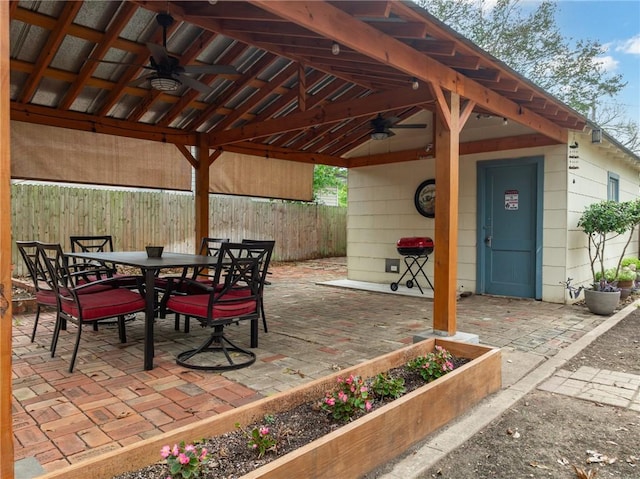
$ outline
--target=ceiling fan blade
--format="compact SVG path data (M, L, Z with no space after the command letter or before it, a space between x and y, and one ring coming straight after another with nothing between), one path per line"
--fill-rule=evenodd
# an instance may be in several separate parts
M209 86L203 83L188 76L184 75L178 75L177 78L182 84L198 91L202 93L209 93L213 90Z
M229 65L217 65L187 65L183 67L184 72L188 73L197 74L238 74L239 72L233 67Z
M132 66L140 68L148 69L152 69L152 68L145 65L135 64L136 63L122 62L112 61L108 60L92 58L87 58L85 61L97 62L102 63L121 66Z
M427 127L427 124L401 124L397 125L393 125L389 127L391 128L396 129L422 129Z
M126 85L130 86L140 86L149 80L150 79L146 76L142 76L138 78L133 80Z
M169 64L170 60L169 61L169 56L166 50L163 46L148 42L146 45L150 51L152 56L154 60L157 64L162 64L164 65Z

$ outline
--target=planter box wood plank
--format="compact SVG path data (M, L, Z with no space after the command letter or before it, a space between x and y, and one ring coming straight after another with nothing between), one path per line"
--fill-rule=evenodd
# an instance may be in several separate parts
M159 453L162 446L181 442L191 442L235 430L235 422L244 426L261 420L265 415L277 413L306 402L323 398L326 392L335 388L337 377L353 374L366 378L406 364L409 360L432 351L438 344L457 356L473 360L440 378L320 438L245 475L241 479L296 477L308 479L323 477L339 477L343 479L360 476L393 459L437 429L463 413L488 395L499 390L501 386L501 357L499 349L473 344L437 339L428 339L297 387L198 422L41 476L40 479L86 479L89 470L93 479L109 479L120 473L136 469L161 461Z

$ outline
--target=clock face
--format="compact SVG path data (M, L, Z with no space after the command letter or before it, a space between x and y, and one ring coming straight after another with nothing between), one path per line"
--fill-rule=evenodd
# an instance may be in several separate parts
M435 179L430 179L421 183L416 190L414 198L414 203L417 210L420 214L426 217L433 218L435 215Z

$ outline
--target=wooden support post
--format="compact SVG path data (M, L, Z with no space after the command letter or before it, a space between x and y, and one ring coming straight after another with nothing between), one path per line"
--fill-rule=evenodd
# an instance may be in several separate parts
M7 479L14 479L14 454L12 420L12 348L11 267L11 209L10 186L10 124L9 61L10 27L9 2L0 2L0 426L0 478Z
M450 336L456 334L456 297L458 228L459 172L459 140L460 96L451 92L447 100L443 91L439 91L436 113L436 138L435 142L436 174L436 191L434 253L435 258L434 273L434 287L433 328L434 332Z
M197 164L195 168L195 251L197 254L201 242L201 238L209 236L209 170L211 163L209 156L209 148L207 135L199 134L196 156Z

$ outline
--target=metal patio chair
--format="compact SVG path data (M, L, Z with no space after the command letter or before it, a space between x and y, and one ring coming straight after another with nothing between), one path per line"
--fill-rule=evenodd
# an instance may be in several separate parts
M35 290L35 297L37 308L32 332L30 340L34 343L37 328L41 311L43 307L49 307L55 309L57 322L59 315L59 304L57 296L54 290L48 285L47 278L46 267L42 261L37 245L37 241L16 241L17 246L23 260L27 268Z
M260 265L264 258L271 254L273 245L263 243L245 244L239 243L222 243L211 285L187 278L177 280L173 278L169 281L168 292L167 310L197 319L203 327L210 327L214 332L197 348L180 353L177 358L177 363L185 367L204 370L229 370L242 368L254 364L256 357L254 353L237 345L225 336L224 328L232 324L247 321L251 323L250 348L258 347L258 321L260 317L260 289L263 278L260 274ZM201 355L209 355L213 360L203 360ZM182 290L188 290L189 294L179 293Z
M85 273L83 269L80 274L73 271L73 264L70 265L59 243L37 243L38 250L48 272L48 279L50 288L55 291L60 305L59 316L54 333L51 350L52 357L54 356L60 332L62 321L70 322L77 325L77 334L69 369L69 372L73 372L82 332L82 324L96 324L102 320L116 317L118 326L119 338L122 343L126 343L125 315L144 311L146 303L141 293L143 289L142 278L134 277L138 284L139 291L134 291L122 286L123 283L128 283L134 278L108 278L90 282L83 281L76 282L77 278Z

